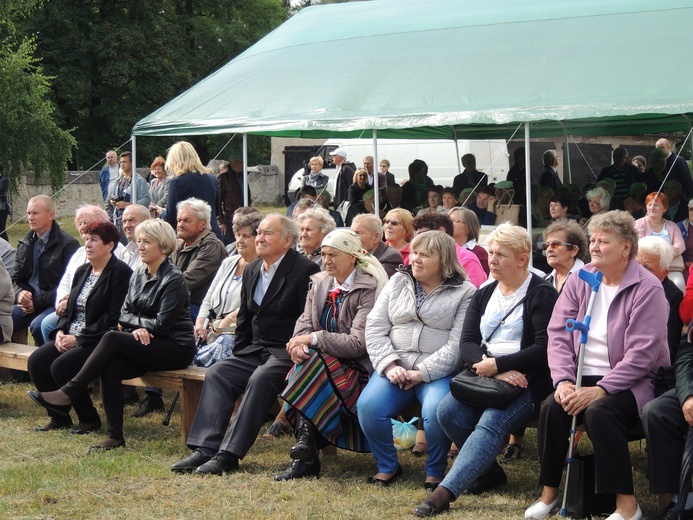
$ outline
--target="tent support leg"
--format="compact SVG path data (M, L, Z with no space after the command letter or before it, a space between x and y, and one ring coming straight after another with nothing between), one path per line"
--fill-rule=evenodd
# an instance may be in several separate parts
M527 230L531 241L533 242L532 235L532 212L531 189L530 139L530 135L529 122L524 122L525 138L525 173L526 195L527 204L526 208ZM529 261L529 265L532 266L532 255L530 251Z
M380 216L380 205L379 182L379 162L377 142L377 129L373 129L372 132L373 139L374 157L374 162L373 166L374 172L373 184L374 192L374 211L376 216Z
M242 148L243 170L243 195L244 207L249 205L248 175L247 166L247 133L242 133Z
M136 135L131 135L131 156L132 161L131 165L132 169L131 174L133 175L133 179L135 178L134 175L137 175L136 166ZM133 204L137 202L138 198L137 187L137 182L131 182L131 201Z

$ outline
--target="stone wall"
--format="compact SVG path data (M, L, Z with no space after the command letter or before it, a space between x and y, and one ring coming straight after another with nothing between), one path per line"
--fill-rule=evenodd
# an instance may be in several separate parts
M41 194L52 195L58 207L58 217L62 217L74 215L76 208L83 204L102 204L103 200L100 188L98 171L87 172L67 172L63 188L53 195L47 175L42 178L40 183L37 183L33 172L28 172L19 187L19 193L11 197L14 210L14 221L24 215L27 202L31 197ZM259 165L248 170L250 188L254 203L262 205L273 205L284 196L280 181L278 167L271 165ZM140 173L147 174L149 169L137 169Z

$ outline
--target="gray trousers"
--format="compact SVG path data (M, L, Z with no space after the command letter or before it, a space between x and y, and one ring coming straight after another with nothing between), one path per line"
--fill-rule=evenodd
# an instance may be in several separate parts
M293 364L290 359L278 358L264 350L246 355L231 356L212 365L207 372L198 409L186 444L192 449L205 448L217 451L227 451L242 459L253 445L265 419L284 387L286 377ZM231 429L227 430L236 400L245 393L244 397Z
M676 390L672 389L646 404L642 413L642 421L647 439L650 490L652 494L667 493L678 494L681 464L686 434L689 427L683 416L681 405L676 395Z

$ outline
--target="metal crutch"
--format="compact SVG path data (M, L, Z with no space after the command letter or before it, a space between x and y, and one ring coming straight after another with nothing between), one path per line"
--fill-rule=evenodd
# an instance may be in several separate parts
M603 273L600 272L592 273L582 269L578 273L579 278L586 282L591 288L591 293L586 312L582 322L572 319L568 319L566 323L566 330L572 332L576 330L581 333L578 355L577 373L575 387L575 391L578 391L581 387L583 365L585 345L588 339L592 310L596 295L602 281ZM570 441L567 460L567 468L565 484L560 512L561 517L567 517L567 497L569 484L570 470L570 465L572 461L573 451L576 429L577 415L573 416L570 431Z

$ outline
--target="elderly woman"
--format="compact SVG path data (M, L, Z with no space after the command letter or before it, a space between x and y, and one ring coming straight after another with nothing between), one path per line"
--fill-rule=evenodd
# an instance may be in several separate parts
M478 218L474 212L464 207L455 207L450 210L449 215L454 225L453 238L458 245L469 250L477 256L485 273L488 276L490 272L488 262L488 253L483 247L477 244L479 238L480 224Z
M377 296L387 282L387 275L375 258L364 253L360 240L353 231L340 229L330 232L322 241L323 271L313 276L304 312L296 323L293 337L287 345L287 351L295 365L287 376L288 384L282 396L290 407L286 414L296 433L296 442L289 454L293 461L288 469L274 478L279 481L319 475L320 469L318 449L330 444L353 451L368 452L369 448L361 430L356 413L356 403L373 369L366 350L365 333L366 319L374 304Z
M568 277L584 266L583 259L587 251L587 238L584 231L575 221L563 219L553 223L543 231L543 247L548 265L554 269L544 279L548 282L560 293ZM524 449L524 428L512 433L502 455L501 462L509 462L519 459Z
M409 265L410 243L414 235L413 218L411 212L403 208L396 208L389 211L383 220L384 228L384 235L387 245L392 247L401 253L403 260L403 265Z
M668 197L663 193L652 192L646 198L647 215L635 221L635 226L640 238L647 236L655 236L661 238L674 247L675 253L675 258L681 255L686 249L685 241L677 224L664 218L664 214L668 208Z
M155 158L151 165L151 178L149 186L150 204L149 209L152 216L161 218L166 208L168 196L170 178L167 175L165 168L165 159L159 156Z
M49 341L33 352L28 361L29 374L37 390L44 392L55 390L72 379L82 367L104 334L116 326L132 272L128 266L112 254L119 241L118 229L111 222L97 221L80 228L85 244L86 263L77 268L72 280L64 312L59 319L53 341ZM99 415L90 398L87 389L75 394L72 404L80 422L71 432L79 434L89 433L101 427ZM36 427L34 431L45 431L71 428L72 421L69 415L58 414L49 410L50 421L44 426Z
M555 391L542 405L539 423L538 438L541 466L539 482L543 487L541 498L526 510L525 518L542 518L558 505L560 483L569 441L569 432L573 416L577 416L578 424L583 422L592 442L595 458L595 492L616 494L616 510L608 520L638 520L643 516L634 496L631 462L628 447L628 431L637 424L642 407L654 397L653 377L660 367L669 365L669 355L666 337L666 328L668 308L661 283L637 262L638 237L632 217L625 211L613 211L592 217L589 227L591 263L583 269L593 273L599 271L603 273L603 280L597 291L591 314L591 323L584 356L582 387L576 391L577 360L581 333L566 331L567 318L583 320L592 291L589 285L577 276L571 276L566 282L555 308L548 328L549 338L548 359Z
M363 196L370 188L368 184L368 171L362 168L355 171L353 178L353 183L349 186L348 195L348 200L352 205L360 202L363 198Z
M299 235L299 251L322 268L321 244L324 237L336 227L334 220L326 210L319 206L315 206L298 215L297 220L300 228Z
M308 185L313 187L318 192L325 189L329 181L329 177L321 172L325 161L319 156L310 158L309 163L309 172L303 176L301 183L301 188L302 188Z
M611 201L611 196L604 188L596 187L585 194L589 206L590 216L583 226L587 228L589 220L593 216L598 214L608 212Z
M553 223L543 231L543 247L548 265L554 269L544 278L560 293L566 281L571 274L581 269L584 265L583 259L587 253L588 241L584 230L575 222L571 220L561 220Z
M446 212L448 211L442 206L443 187L439 185L435 185L427 188L426 195L427 207L422 208L417 212L417 216L429 213Z
M460 449L459 453L451 469L429 497L415 509L415 515L430 516L449 509L449 504L464 492L475 494L504 484L508 478L495 459L503 444L505 435L522 427L536 415L540 403L552 389L546 360L547 338L546 330L557 295L555 290L538 276L529 271L531 240L525 229L508 223L499 226L489 235L489 264L494 282L484 287L475 294L467 312L460 342L461 358L467 366L475 369L477 376L499 379L521 389L504 409L480 407L456 400L451 394L446 395L438 407L438 419L444 431Z
M377 473L368 479L368 483L386 486L395 482L402 473L393 442L391 418L401 413L415 403L420 403L428 449L424 485L427 489L439 483L445 472L450 441L441 428L436 415L439 402L449 392L449 383L460 362L459 339L467 309L475 290L457 260L454 239L441 231L428 231L417 235L411 242L411 265L395 274L382 292L368 317L366 329L366 346L375 371L359 398L357 406L361 425L377 464Z
M177 228L177 206L179 202L193 197L207 202L212 210L211 229L218 238L223 241L223 235L219 226L216 212L219 207L219 192L216 179L208 173L212 170L203 165L195 149L189 142L181 141L176 143L169 149L164 169L173 176L169 182L169 190L166 206L167 210L164 217L174 230Z
M123 403L122 380L138 377L149 371L182 369L189 365L195 352L193 329L189 311L189 293L182 272L170 262L169 257L176 245L176 236L171 227L164 221L156 219L143 222L134 230L142 263L133 273L118 322L120 331L107 331L79 372L58 390L45 393L28 392L31 398L46 409L64 417L68 415L71 404L85 392L90 382L100 375L102 399L107 421L108 437L104 442L90 448L90 452L105 451L125 446L123 431Z
M241 299L242 275L247 265L258 257L255 246L255 239L259 225L265 216L258 212L241 215L237 209L233 219L233 232L236 239L235 245L237 253L225 259L219 268L202 302L194 330L196 337L207 343L198 349L193 365L208 367L220 360L229 357L233 349L235 341L235 326Z
M317 203L326 210L327 210L335 221L336 227L344 227L344 223L341 214L335 210L329 208L332 201L332 195L326 190L322 190L318 196L316 200Z

